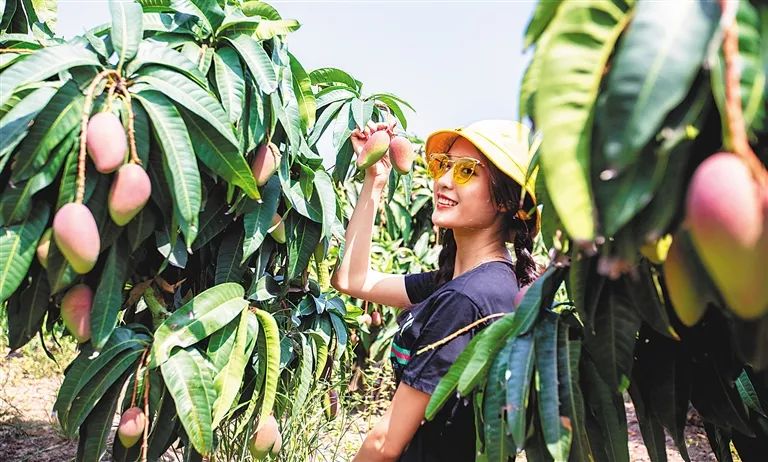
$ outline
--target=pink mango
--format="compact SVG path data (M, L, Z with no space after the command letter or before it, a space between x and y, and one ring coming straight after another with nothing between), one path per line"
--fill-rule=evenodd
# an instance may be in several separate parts
M86 144L88 152L97 170L101 173L109 173L119 168L124 162L127 151L127 140L125 131L118 117L111 112L101 112L92 116L88 123Z
M84 204L70 203L63 206L56 214L53 221L53 235L57 246L71 266L77 273L84 274L90 271L97 261L100 250L100 241L97 224L91 212Z
M149 200L151 193L151 182L146 172L140 165L130 163L122 166L116 173L112 183L108 198L108 206L110 215L113 221L119 226L123 226L132 220L135 215L139 213Z

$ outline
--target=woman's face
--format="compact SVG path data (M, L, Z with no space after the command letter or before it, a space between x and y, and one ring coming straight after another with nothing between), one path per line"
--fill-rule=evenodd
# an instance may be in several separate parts
M440 178L434 180L434 210L432 216L433 223L439 227L457 230L463 229L470 230L486 229L498 225L501 214L491 199L490 186L490 175L487 167L489 160L466 139L459 137L453 144L448 153L450 158L468 157L479 160L483 166L478 165L468 182L461 184L455 183L453 176L453 168L444 173Z

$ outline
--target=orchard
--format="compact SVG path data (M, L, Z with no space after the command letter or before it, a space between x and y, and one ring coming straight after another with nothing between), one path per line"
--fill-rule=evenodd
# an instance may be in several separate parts
M377 214L372 261L379 271L403 274L434 269L440 242L430 220L431 181L426 177L420 138L407 130L409 103L393 93L363 93L363 83L339 68L306 69L290 51L290 34L301 26L264 1L143 0L109 2L111 21L67 41L55 35L55 2L4 0L0 5L0 308L10 350L71 336L78 354L66 367L53 409L63 435L77 441L76 460L159 460L171 450L190 460L301 460L308 409L317 408L329 423L348 413L342 398L364 386L365 370L385 363L397 327L395 310L339 294L329 279L344 250L344 234L365 170L387 155L392 164L385 204ZM650 461L667 461L667 434L683 460L690 460L684 433L690 409L700 414L713 455L720 461L759 461L768 456L768 33L768 5L757 0L679 1L580 0L538 2L523 37L532 57L522 77L519 109L508 116L530 126L534 161L525 176L535 182L542 227L535 246L541 274L514 303L516 309L476 334L431 395L425 418L432 419L456 393L474 402L478 461L513 461L523 450L528 461L630 461L625 400L633 404ZM371 134L356 157L350 136L370 123L387 125Z

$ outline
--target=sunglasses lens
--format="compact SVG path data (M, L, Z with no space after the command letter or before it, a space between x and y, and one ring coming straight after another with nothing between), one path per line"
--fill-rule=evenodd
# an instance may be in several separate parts
M433 155L429 157L428 164L428 172L430 176L434 179L438 179L444 174L447 169L447 159L443 156L437 155Z
M459 184L465 184L471 178L474 173L475 167L475 163L471 161L458 161L454 166L454 181Z

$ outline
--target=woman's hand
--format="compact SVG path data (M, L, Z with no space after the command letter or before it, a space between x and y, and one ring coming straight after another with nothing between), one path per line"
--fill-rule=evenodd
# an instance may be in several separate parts
M352 146L356 156L360 155L365 144L370 136L376 131L385 130L391 133L395 126L396 122L390 124L381 122L375 123L370 120L363 130L356 129L352 132L351 137ZM388 154L365 170L366 179L370 178L377 188L383 188L387 183L392 166Z

